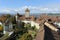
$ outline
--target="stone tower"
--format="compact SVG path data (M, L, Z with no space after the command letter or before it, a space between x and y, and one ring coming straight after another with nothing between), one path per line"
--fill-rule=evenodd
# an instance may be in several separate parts
M26 7L25 13L25 17L29 17L30 13L30 10L27 8Z

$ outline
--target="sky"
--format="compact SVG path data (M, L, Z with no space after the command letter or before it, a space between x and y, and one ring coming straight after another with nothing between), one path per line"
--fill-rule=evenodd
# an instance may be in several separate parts
M25 9L28 8L30 9L30 13L60 13L60 0L0 0L0 13L18 13L16 12L21 13L25 13Z

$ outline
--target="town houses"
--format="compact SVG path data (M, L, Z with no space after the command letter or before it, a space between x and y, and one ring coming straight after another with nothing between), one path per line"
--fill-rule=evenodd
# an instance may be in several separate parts
M26 24L30 24L31 27L32 28L34 29L33 27L36 27L37 30L37 33L35 38L36 40L43 40L45 36L45 33L47 29L45 28L45 26L48 26L48 28L49 28L55 31L59 30L57 28L60 28L60 16L57 15L57 16L54 16L52 15L52 16L48 14L41 14L37 17L33 15L30 15L30 11L29 8L26 8L25 13L22 15L18 13L13 16L10 17L10 15L8 17L4 15L0 17L0 25L4 25L2 27L0 27L0 29L2 29L3 30L2 34L5 34L8 33L8 36L12 36L12 34L14 34L14 31L17 30L21 31L21 29L23 30L21 27L22 27L22 22L25 23L25 25L23 25L24 27ZM29 30L29 34L31 31L30 26L28 30ZM55 26L52 26L54 24L54 25L59 25L55 28ZM20 28L20 29L17 29L17 28ZM51 24L49 25L49 24ZM15 29L14 28L15 27ZM33 32L33 30L32 31ZM50 25L51 25L51 26ZM2 28L3 28L3 29ZM25 30L24 30L25 31ZM50 31L50 30L49 31ZM15 35L14 36L15 36Z
M37 18L36 16L30 16L30 10L28 8L25 10L25 15L22 15L22 16L20 15L20 16L16 15L16 21L18 21L21 20L22 22L24 22L24 23L30 23L31 24L31 26L36 26L37 29L38 29L38 32L36 36L36 40L44 40L44 38L47 39L45 38L45 33L48 28L51 28L52 30L56 31L56 30L59 30L57 29L58 27L56 27L56 28L55 27L52 27L48 23L46 25L49 25L50 27L47 28L46 30L44 26L44 22L49 22L50 24L58 25L59 26L60 24L57 24L60 23L60 16L57 15L57 16L52 16L47 14L40 14L40 16ZM49 34L49 32L48 32L49 30L48 30L47 33ZM41 25L41 24L43 24ZM46 35L48 35L46 34ZM51 37L53 39L53 38ZM50 40L50 39L48 38ZM58 39L60 39L58 38ZM55 28L55 29L54 28ZM56 34L57 35L57 34ZM51 36L51 35L50 35ZM48 36L47 36L48 37ZM56 37L57 38L57 37ZM57 39L56 40L57 40Z

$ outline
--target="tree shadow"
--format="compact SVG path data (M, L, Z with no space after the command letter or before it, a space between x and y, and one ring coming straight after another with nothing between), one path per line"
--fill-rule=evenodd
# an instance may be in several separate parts
M45 35L44 36L44 40L55 40L54 37L53 33L52 35L52 30L51 30L46 26L44 24Z

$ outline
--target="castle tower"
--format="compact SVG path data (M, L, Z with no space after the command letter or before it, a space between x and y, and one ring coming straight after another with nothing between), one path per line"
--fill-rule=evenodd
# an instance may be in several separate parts
M29 17L30 13L30 10L27 8L26 7L25 13L25 17Z

